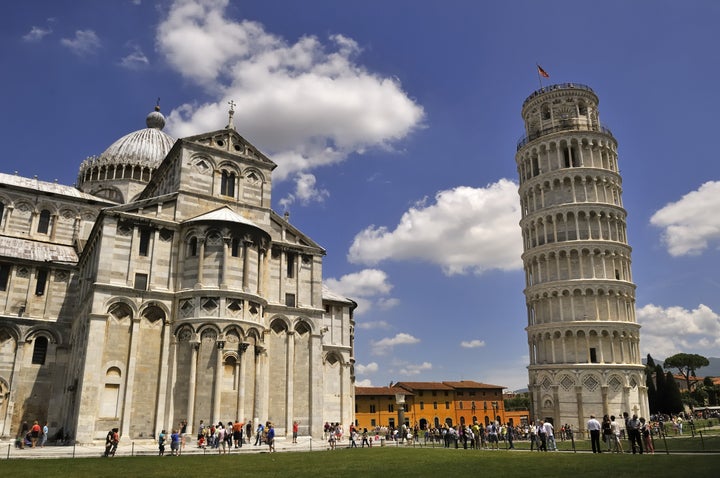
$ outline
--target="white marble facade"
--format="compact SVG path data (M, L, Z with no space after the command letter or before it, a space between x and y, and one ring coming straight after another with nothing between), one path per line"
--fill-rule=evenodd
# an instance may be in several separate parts
M300 433L320 437L325 422L351 423L354 415L353 301L322 288L322 261L325 250L271 208L272 172L276 165L236 132L231 121L224 129L175 141L161 131L165 120L157 110L148 116L147 128L121 138L100 155L82 162L76 188L0 173L0 431L0 436L15 436L23 421L48 421L51 438L60 431L81 444L102 439L109 428L118 427L124 439L148 438L187 419L189 432L196 430L199 421L273 421L279 435L290 433L292 421L299 421Z
M631 272L631 248L627 242L625 210L622 203L622 180L618 164L617 143L610 130L599 122L598 98L590 87L568 83L548 86L536 91L525 100L522 111L526 134L517 145L516 160L520 182L519 191L522 214L523 260L526 279L525 296L528 316L529 382L534 418L552 420L556 425L569 424L575 429L584 429L590 415L633 413L648 417L647 393L639 346L639 327L635 315L635 287Z

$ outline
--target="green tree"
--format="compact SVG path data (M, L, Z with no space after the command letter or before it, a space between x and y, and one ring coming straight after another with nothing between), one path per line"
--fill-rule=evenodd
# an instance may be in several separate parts
M705 377L703 381L703 388L708 395L707 400L707 405L712 406L717 406L719 401L720 393L720 386L715 385L712 377Z
M709 361L706 357L696 354L679 353L665 359L663 366L666 369L677 369L681 375L685 378L688 391L692 391L690 377L696 377L696 369L709 365Z
M504 405L506 410L530 410L530 401L529 394L525 393L526 394L519 394L514 397L510 398L504 400Z

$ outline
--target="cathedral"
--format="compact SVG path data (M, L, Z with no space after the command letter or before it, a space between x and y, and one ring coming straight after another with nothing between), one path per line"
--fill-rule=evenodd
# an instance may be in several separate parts
M272 172L276 164L235 131L232 106L224 129L176 140L162 131L166 120L157 107L146 117L146 127L121 137L100 154L81 162L75 187L0 172L0 437L15 437L24 422L48 422L50 439L61 435L83 444L103 439L108 430L117 426L123 439L149 439L186 421L188 434L197 431L198 422L273 422L279 436L291 433L294 421L299 423L299 434L320 437L325 422L351 423L354 415L354 301L323 288L322 263L326 250L271 208Z

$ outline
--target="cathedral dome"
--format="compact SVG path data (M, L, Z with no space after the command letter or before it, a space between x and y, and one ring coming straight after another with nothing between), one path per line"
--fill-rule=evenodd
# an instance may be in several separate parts
M176 140L161 130L165 124L165 119L158 107L146 117L147 128L130 133L120 138L111 145L100 155L94 159L99 163L110 164L120 164L125 163L135 165L142 165L154 168L167 154Z
M80 166L78 177L78 186L81 190L124 203L138 192L136 190L129 196L120 183L135 182L147 183L151 175L173 146L175 139L162 131L165 124L165 117L160 113L160 109L157 105L154 110L146 116L146 128L128 134L113 142L101 155L88 157Z

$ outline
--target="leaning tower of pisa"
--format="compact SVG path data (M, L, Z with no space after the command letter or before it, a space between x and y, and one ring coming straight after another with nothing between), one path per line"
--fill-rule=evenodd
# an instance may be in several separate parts
M516 158L522 215L523 261L526 280L527 330L529 349L529 387L534 417L538 419L550 418L557 426L564 424L583 430L590 415L633 413L648 417L647 391L639 347L639 328L635 315L635 287L631 272L631 248L628 244L626 214L622 201L622 180L618 164L617 143L611 131L599 122L598 98L591 88L579 84L568 83L547 86L532 93L523 103L522 112L526 135L518 142Z

